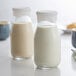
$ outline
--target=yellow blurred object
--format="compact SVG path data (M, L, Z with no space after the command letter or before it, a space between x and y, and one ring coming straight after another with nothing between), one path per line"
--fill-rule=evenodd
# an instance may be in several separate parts
M72 23L72 24L67 25L67 29L71 29L76 28L76 23Z

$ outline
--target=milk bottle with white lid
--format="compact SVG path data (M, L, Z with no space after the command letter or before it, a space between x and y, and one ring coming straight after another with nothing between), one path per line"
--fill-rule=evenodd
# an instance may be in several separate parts
M22 59L31 58L33 54L34 48L34 39L32 25L32 21L29 15L30 13L30 8L26 8L28 7L24 8L14 8L13 11L14 15L16 18L15 17L15 22L13 24L11 38L11 53L14 59Z
M60 35L57 28L55 24L53 23L57 22L53 20L57 20L53 18L53 15L51 18L51 12L50 11L46 12L48 11L43 12L45 11L41 12L43 11L39 12L41 11L37 12L38 23L39 21L35 35L35 39L34 44L35 45L34 48L35 48L34 51L34 58L35 64L36 64L38 68L42 69L45 68L49 68L58 66L59 62L60 64L61 52Z

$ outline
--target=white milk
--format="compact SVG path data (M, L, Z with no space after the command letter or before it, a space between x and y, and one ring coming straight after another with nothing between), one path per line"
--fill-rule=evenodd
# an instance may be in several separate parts
M56 26L53 26L46 25L42 26L38 26L35 36L35 43L34 41L35 45L35 50L34 48L35 52L34 54L35 54L34 58L35 57L34 59L36 64L38 68L46 68L55 67L60 63L61 53L61 47L60 40L60 36L58 32L58 28L57 30Z

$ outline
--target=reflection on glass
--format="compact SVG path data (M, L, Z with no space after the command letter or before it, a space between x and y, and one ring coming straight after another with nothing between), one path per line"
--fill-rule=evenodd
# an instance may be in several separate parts
M53 68L51 69L46 70L42 70L36 69L35 72L35 76L60 76L60 72L59 68Z
M73 53L71 57L71 61L73 70L76 70L76 53Z
M27 59L29 60L17 61L11 60L11 76L34 76L34 70L33 61L31 59Z

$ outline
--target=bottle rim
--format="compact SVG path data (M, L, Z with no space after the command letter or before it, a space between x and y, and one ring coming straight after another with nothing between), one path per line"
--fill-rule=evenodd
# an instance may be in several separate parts
M58 14L57 11L51 10L39 10L35 13L38 14L52 14L57 15Z

